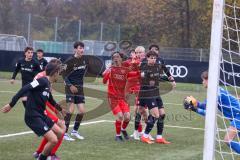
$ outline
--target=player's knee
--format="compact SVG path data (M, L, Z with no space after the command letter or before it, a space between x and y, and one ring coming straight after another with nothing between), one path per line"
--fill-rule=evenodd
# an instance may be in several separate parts
M124 115L124 121L130 121L130 114L128 113Z
M54 136L50 138L49 142L53 145L55 146L58 142L58 137L56 136Z
M122 113L118 113L117 118L120 122L121 121L125 118L124 117Z

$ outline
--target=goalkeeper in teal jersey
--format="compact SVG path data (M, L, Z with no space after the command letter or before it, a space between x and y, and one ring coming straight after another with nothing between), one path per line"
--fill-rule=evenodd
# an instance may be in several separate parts
M234 137L240 136L240 103L238 99L222 88L219 88L218 95L218 106L217 106L219 111L222 112L223 116L230 121L230 125L225 136L224 141L231 149L239 154L240 154L240 142L238 141L234 141ZM207 101L201 102L197 101L194 97L190 96L189 96L184 99L184 108L188 110L191 110L203 116L205 116L206 110L206 105ZM204 88L208 88L208 72L206 71L202 73L201 77L203 81L202 81Z

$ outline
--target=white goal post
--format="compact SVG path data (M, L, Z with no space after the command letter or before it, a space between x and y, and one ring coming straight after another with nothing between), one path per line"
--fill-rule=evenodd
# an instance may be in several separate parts
M209 68L208 87L209 85L207 92L207 100L205 124L204 146L203 153L203 159L206 160L214 160L215 158L215 147L216 127L216 123L217 103L217 99L219 82L221 53L222 51L222 41L223 27L224 13L224 9L225 1L223 0L214 0L213 5L212 23L211 32L210 56L209 63Z

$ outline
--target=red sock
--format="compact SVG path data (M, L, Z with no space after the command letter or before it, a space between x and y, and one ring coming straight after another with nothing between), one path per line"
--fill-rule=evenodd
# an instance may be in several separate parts
M116 135L120 135L121 133L121 123L123 122L116 120L115 125L116 131Z
M129 121L123 121L122 128L124 131L126 129L129 123Z
M64 133L61 138L58 142L54 147L51 152L51 155L54 155L55 154L62 143L62 142L64 135Z
M142 126L141 122L139 123L138 132L142 132Z
M36 152L39 153L41 153L43 150L48 141L47 140L46 138L43 138Z

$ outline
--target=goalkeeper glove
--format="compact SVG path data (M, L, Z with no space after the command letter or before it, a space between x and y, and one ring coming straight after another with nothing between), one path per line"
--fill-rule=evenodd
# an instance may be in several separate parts
M191 110L195 112L197 111L197 107L193 105L192 100L191 102L190 97L186 97L186 99L185 97L183 103L184 109L189 110Z
M187 102L195 107L197 107L197 100L192 96L188 96L185 98L185 102L186 100Z

